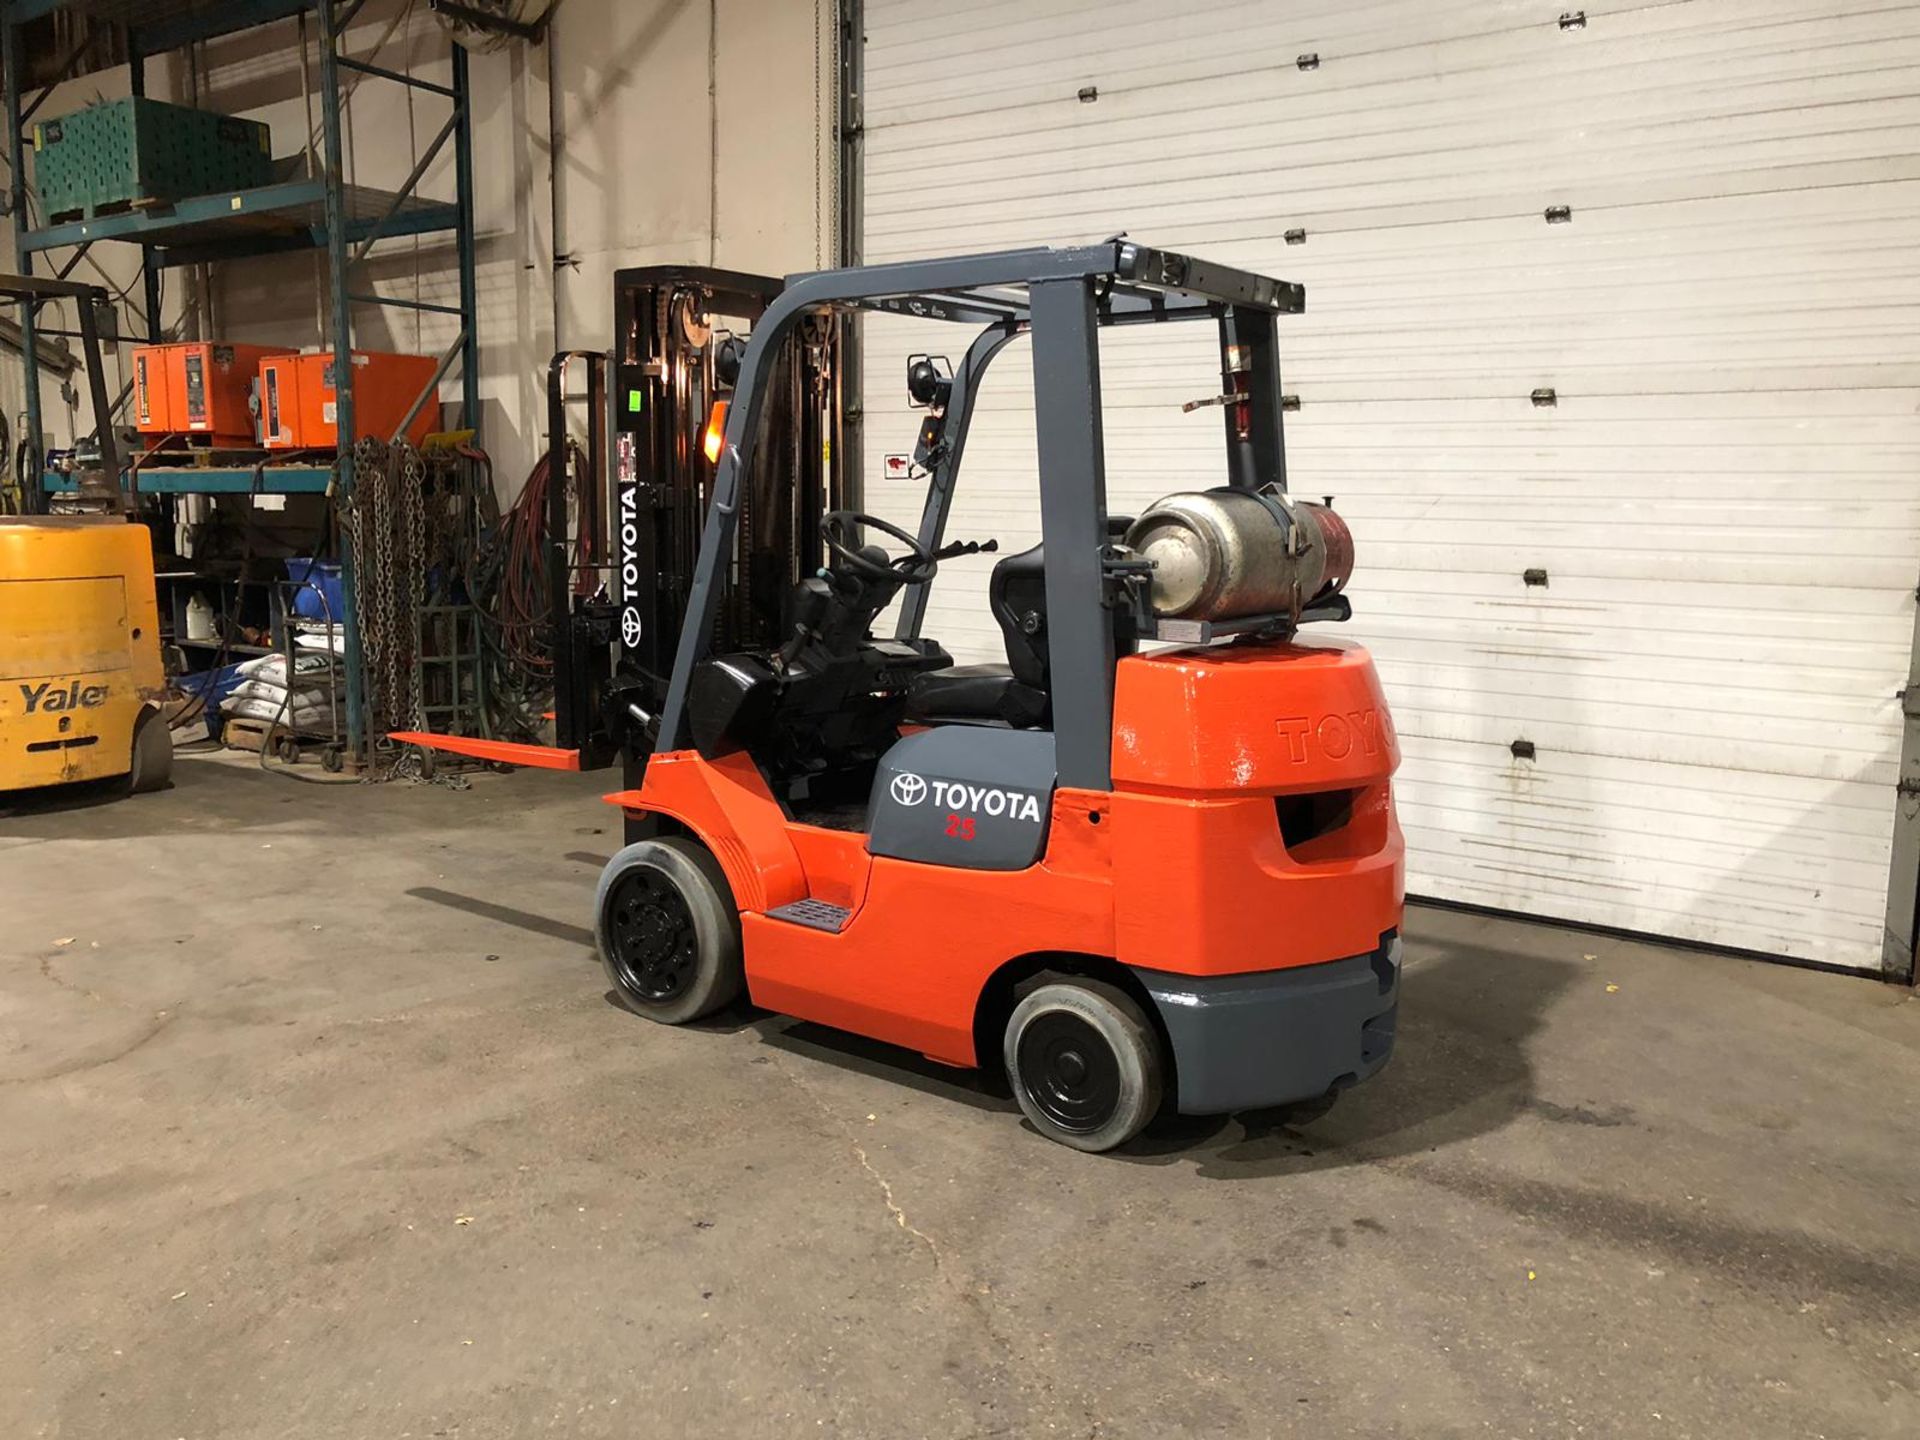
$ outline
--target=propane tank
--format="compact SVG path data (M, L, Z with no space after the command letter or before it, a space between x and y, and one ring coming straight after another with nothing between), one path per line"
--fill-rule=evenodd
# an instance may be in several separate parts
M1154 565L1151 587L1152 608L1163 617L1197 620L1224 620L1252 615L1292 613L1337 594L1350 579L1354 561L1353 539L1343 519L1325 504L1290 499L1280 492L1219 489L1202 492L1179 492L1161 499L1139 516L1127 532L1125 544Z

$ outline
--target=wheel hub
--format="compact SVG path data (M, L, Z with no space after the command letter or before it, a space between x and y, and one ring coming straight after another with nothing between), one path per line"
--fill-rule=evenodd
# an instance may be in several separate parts
M681 993L692 980L697 958L697 938L690 910L678 887L664 876L650 869L635 869L617 882L608 897L607 928L610 952L622 983L639 998L663 1002Z
M1036 1016L1022 1031L1017 1045L1018 1080L1039 1111L1062 1130L1085 1134L1099 1129L1111 1119L1120 1104L1120 1066L1100 1032L1079 1016L1057 1010Z

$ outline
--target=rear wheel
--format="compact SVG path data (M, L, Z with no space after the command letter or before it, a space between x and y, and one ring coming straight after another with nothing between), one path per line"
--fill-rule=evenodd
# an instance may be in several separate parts
M127 784L130 793L146 793L162 789L170 784L174 752L170 729L157 709L144 709L136 723L132 746L131 764Z
M1117 987L1091 980L1045 983L1027 994L1015 1008L1005 1031L1004 1058L1014 1093L1025 1115L1043 1134L1070 1147L1094 1153L1111 1150L1134 1137L1157 1114L1164 1090L1164 1067L1157 1036L1134 1000Z
M745 985L738 913L723 871L711 853L698 843L676 837L635 843L619 851L604 868L596 892L596 942L607 976L621 1002L636 1013L667 1024L680 1024L711 1014L736 998Z

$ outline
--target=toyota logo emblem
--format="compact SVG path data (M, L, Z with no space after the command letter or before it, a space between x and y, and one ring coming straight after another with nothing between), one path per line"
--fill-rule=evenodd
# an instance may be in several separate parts
M891 781L890 788L892 797L897 804L910 807L915 806L922 802L926 796L928 788L927 782L918 775L904 772L895 775Z
M637 646L642 636L642 623L638 610L632 606L623 610L621 618L621 636L623 644L630 649Z

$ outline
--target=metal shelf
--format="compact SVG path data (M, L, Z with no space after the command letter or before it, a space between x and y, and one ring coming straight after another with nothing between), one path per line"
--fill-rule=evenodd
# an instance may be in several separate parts
M362 0L0 0L0 89L5 91L9 198L20 271L55 261L47 253L111 240L139 246L149 343L160 343L163 268L314 248L325 254L331 319L327 339L338 373L350 374L357 306L389 306L448 314L459 320L459 333L441 360L441 375L459 361L464 426L476 424L479 412L472 111L468 51L449 36L446 84L389 69L349 52L343 32L362 12ZM22 25L62 8L128 27L128 93L146 95L147 57L305 13L313 18L319 61L318 107L322 139L317 178L289 160L281 181L267 186L28 230L26 122L53 90L26 95ZM393 192L348 184L344 139L346 103L354 91L346 72L446 101L445 124L415 157L412 173ZM135 484L145 494L281 494L353 492L353 451L349 447L328 467L305 466L140 469ZM380 241L435 232L451 233L459 287L457 307L379 295L351 278ZM342 615L348 746L357 754L363 741L363 666L351 588ZM24 436L37 448L41 435L37 302L21 306L19 325L26 364ZM417 188L442 154L449 155L454 200L422 198ZM341 434L356 434L351 385L338 394L336 422ZM71 477L48 473L45 491L68 494L79 487ZM66 77L87 51L82 45L55 68L54 83ZM44 457L35 454L23 470L44 471Z
M268 647L216 639L206 640L174 637L166 642L179 647L219 652L250 657L263 657L279 653Z
M107 240L129 241L152 247L151 263L164 267L327 246L330 240L326 214L327 184L321 179L301 179L254 189L182 200L165 207L154 207L28 230L19 237L19 249L31 253ZM362 243L377 230L382 238L456 230L461 224L461 209L455 204L356 185L341 186L347 243Z
M261 467L180 467L144 468L139 472L137 489L140 494L206 495L223 494L325 494L334 478L332 467L286 465ZM79 489L76 477L58 472L46 472L44 479L45 489L52 494L72 493Z
M214 39L296 14L311 7L314 0L14 0L10 8L17 23L39 18L65 6L101 21L125 25L131 28L140 54L158 54L197 41Z

